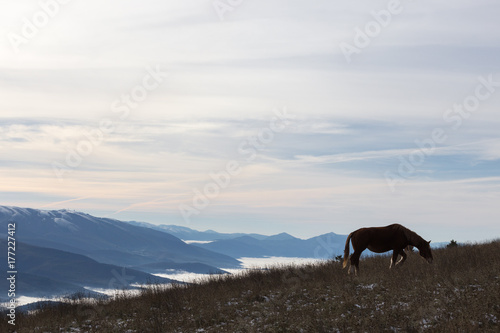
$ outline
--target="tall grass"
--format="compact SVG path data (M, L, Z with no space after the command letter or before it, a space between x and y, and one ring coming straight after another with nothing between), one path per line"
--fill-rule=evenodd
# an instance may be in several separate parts
M389 256L368 257L360 262L360 277L349 276L337 261L298 267L285 266L263 270L255 270L241 276L217 276L194 285L177 285L167 289L157 286L144 289L141 295L133 298L123 296L110 301L101 300L93 304L77 303L42 309L34 315L18 315L16 332L71 332L79 328L81 332L340 332L498 332L500 328L500 240L485 244L451 247L434 251L434 263L429 265L416 254L410 255L403 267L389 270ZM14 331L4 320L0 325L1 332Z

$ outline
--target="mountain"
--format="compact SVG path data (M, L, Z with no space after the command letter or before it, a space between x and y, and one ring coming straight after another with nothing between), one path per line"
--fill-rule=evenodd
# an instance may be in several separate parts
M145 227L164 232L172 235L178 238L183 240L202 241L210 241L226 239L231 239L240 237L245 236L250 236L256 239L264 239L268 237L268 236L257 234L233 233L221 233L211 230L203 231L199 231L185 227L173 225L155 225L150 223L133 221L128 221L127 223L137 226Z
M245 257L259 257L274 256L293 257L316 258L328 259L343 253L347 235L338 235L334 233L330 233L304 240L292 236L285 233L268 237L262 240L256 239L250 236L245 236L232 239L219 240L205 244L195 244L196 246L238 258Z
M294 237L287 233L280 233L280 234L269 236L265 238L263 238L267 241L271 240L278 241L285 240L289 240L298 239Z
M24 208L0 206L0 235L7 233L7 224L11 221L16 222L16 239L21 242L36 246L55 249L83 255L102 263L128 267L160 262L185 263L200 263L216 267L235 268L240 266L240 262L231 257L192 245L186 244L178 238L166 233L108 218L99 218L83 213L65 210L55 210L49 211Z
M84 287L108 289L119 289L128 288L134 284L161 283L172 283L171 279L160 278L144 272L118 266L100 263L85 256L59 250L34 246L16 241L15 261L17 274L16 291L18 295L41 297L82 292L89 293ZM0 239L0 251L7 254L7 240ZM0 289L8 290L8 279L0 279ZM4 267L7 272L6 261Z

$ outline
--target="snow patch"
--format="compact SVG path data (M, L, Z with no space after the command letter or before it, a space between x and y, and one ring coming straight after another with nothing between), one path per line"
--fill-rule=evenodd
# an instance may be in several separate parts
M211 276L208 274L191 273L179 270L177 270L177 271L169 273L164 274L160 273L156 274L152 274L155 276L166 278L178 281L190 283L194 283L206 280Z
M58 225L65 228L69 229L73 231L78 231L78 227L76 225L69 221L63 218L54 218L54 222Z
M363 289L372 290L378 285L375 283L372 284L364 285L360 284L359 287Z
M206 244L214 242L212 241L206 241L190 240L184 240L182 241L188 244Z
M12 214L12 212L11 208L4 206L0 206L0 212L6 214Z

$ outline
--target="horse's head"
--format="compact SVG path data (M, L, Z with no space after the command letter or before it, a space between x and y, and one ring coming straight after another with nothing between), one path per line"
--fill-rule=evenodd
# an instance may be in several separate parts
M433 258L430 246L430 241L428 242L424 241L418 248L419 250L419 254L425 259L426 259L428 263L432 263L433 259Z

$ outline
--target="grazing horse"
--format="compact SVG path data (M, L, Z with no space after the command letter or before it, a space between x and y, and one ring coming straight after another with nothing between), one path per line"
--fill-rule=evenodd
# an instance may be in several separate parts
M354 252L350 258L349 274L354 266L356 276L359 271L359 259L362 252L367 248L372 252L381 253L393 250L390 268L403 264L407 257L405 252L405 248L409 249L409 246L416 246L419 250L419 254L431 264L433 259L430 247L430 241L428 242L414 232L399 224L394 224L384 227L380 227L362 228L350 233L346 241L344 254L343 269L347 265L349 254L349 242L351 241ZM399 254L402 258L396 263Z

